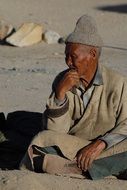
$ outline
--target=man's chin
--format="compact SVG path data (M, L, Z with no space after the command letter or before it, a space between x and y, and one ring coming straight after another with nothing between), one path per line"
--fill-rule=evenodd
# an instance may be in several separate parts
M80 80L83 84L84 83L88 85L89 83L87 80L81 77L80 76Z
M89 82L83 78L80 78L81 84L85 89L87 89L89 85Z

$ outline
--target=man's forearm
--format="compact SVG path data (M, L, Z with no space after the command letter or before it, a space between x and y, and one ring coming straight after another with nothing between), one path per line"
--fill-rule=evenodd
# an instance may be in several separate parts
M71 120L69 112L69 100L66 96L66 99L63 101L58 101L55 96L55 93L52 93L47 103L46 115L47 119L47 129L59 132L66 133L68 132L71 124L70 125Z

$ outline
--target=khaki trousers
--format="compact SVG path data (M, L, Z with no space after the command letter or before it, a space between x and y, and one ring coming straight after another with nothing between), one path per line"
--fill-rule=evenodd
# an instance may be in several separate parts
M21 168L26 168L26 164L28 169L33 170L33 164L31 151L31 147L32 145L36 145L40 147L55 146L55 145L59 147L64 156L71 160L73 160L77 152L78 151L85 146L92 142L78 137L67 134L59 133L57 133L53 131L45 130L47 131L40 132L32 141L21 163ZM125 140L108 149L104 150L98 158L98 159L101 158L108 157L119 153L126 152L127 150L127 140Z

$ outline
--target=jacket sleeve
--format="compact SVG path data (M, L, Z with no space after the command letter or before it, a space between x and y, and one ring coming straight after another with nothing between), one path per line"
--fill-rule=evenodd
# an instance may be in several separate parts
M108 149L115 145L119 143L125 139L126 139L127 136L125 135L114 133L107 133L107 134L100 138L99 139L105 142L107 146L106 145L106 149Z
M66 96L66 100L63 105L58 106L55 101L55 94L53 91L48 101L47 102L47 106L46 104L47 110L46 108L47 125L47 129L49 130L56 131L62 133L68 133L70 128L72 124L72 117L73 107L73 103L71 103L71 101L69 97L69 94L72 92L68 92ZM72 94L71 96L73 96Z
M116 98L116 101L118 101L117 106L118 104L117 108L116 113L116 122L115 127L113 131L111 131L111 133L115 133L125 135L127 136L127 82L124 82L120 90L120 94L119 97L121 97L117 100Z
M100 139L105 141L107 145L107 148L109 148L116 144L121 142L122 141L127 138L127 82L124 82L119 88L119 92L118 92L114 101L115 101L114 104L117 105L115 110L117 111L115 111L116 117L116 121L115 126L113 130L102 137Z

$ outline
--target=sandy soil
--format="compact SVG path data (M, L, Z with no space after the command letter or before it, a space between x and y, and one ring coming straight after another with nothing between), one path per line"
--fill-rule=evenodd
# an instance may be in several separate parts
M127 0L90 0L92 1L86 0L36 0L0 0L0 17L11 23L14 27L18 28L22 23L31 21L39 23L43 25L45 29L51 29L56 31L62 36L66 35L73 30L76 20L83 14L87 13L94 16L97 22L99 30L104 41L105 46L102 53L101 60L104 64L118 71L126 76L127 70L127 40L126 36L127 32L127 11L120 9L120 5L126 4L126 10L127 8ZM0 112L6 113L17 110L25 110L43 112L47 98L51 89L51 84L53 79L59 71L63 70L66 66L64 60L64 45L55 44L51 45L42 42L39 44L25 48L19 48L4 46L0 46ZM25 190L29 189L34 190L46 190L67 189L72 190L83 189L90 190L92 189L97 190L102 189L106 190L117 189L117 190L122 189L123 190L127 188L127 182L114 179L108 179L96 181L74 179L67 177L63 177L44 174L37 174L30 172L26 172L14 170L15 171L0 171L0 190ZM115 6L113 10L106 6ZM101 10L100 6L108 10Z

